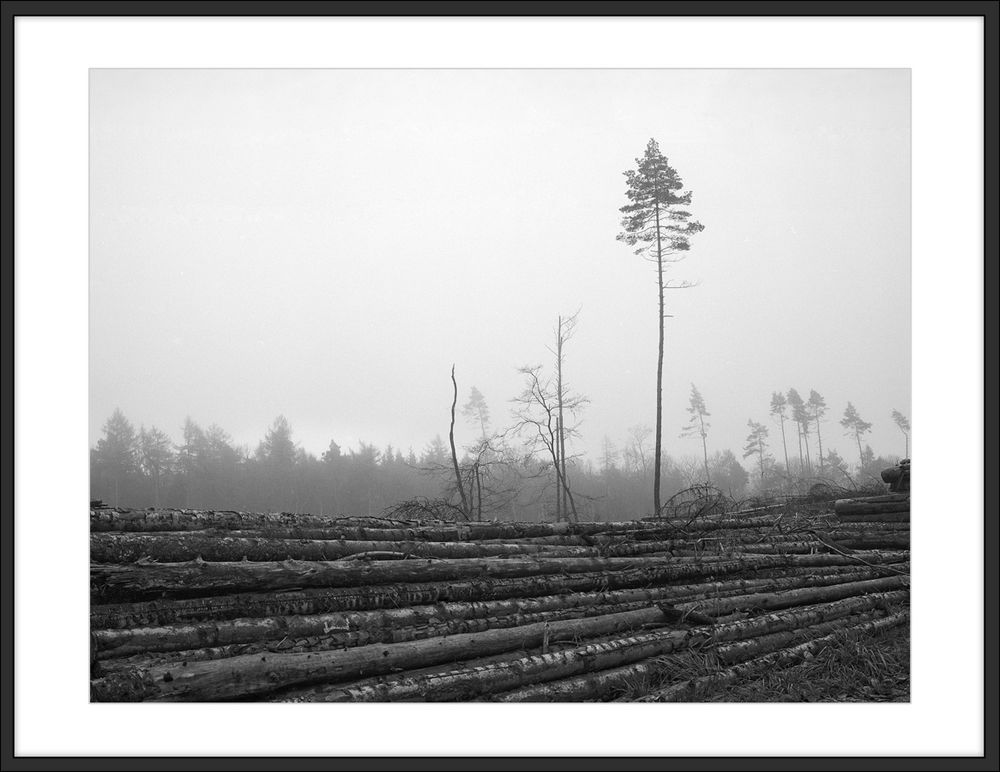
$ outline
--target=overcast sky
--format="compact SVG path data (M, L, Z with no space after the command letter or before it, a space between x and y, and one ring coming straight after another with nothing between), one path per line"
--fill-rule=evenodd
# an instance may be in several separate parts
M566 348L568 383L590 399L576 448L597 461L605 434L621 446L631 426L655 422L656 296L654 269L616 240L625 198L624 174L653 136L694 195L690 210L705 228L669 275L699 285L668 294L664 380L664 449L675 457L700 453L698 441L679 438L693 381L710 410L709 451L731 447L740 457L750 418L767 422L771 392L818 389L830 406L823 442L855 462L856 450L837 423L849 399L874 427L869 441L877 453L903 454L903 438L889 418L893 408L910 413L910 78L907 70L96 70L91 72L90 442L116 406L136 424L157 425L177 440L185 417L220 426L253 449L277 414L286 415L301 446L318 455L333 439L346 448L363 441L420 451L437 433L447 437L453 362L463 399L473 384L485 395L497 427L509 424L510 401L522 388L517 366L549 363L556 316L581 310L576 335ZM456 439L470 441L475 431L463 424Z

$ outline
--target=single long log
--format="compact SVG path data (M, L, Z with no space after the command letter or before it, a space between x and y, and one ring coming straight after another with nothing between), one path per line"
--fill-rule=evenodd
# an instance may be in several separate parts
M880 529L887 523L910 523L910 512L906 512L867 514L845 514L837 516L842 523L877 523Z
M562 651L530 656L483 667L461 668L436 676L426 677L401 674L379 684L359 687L352 684L317 687L310 696L313 701L389 701L416 699L431 701L452 701L472 699L487 694L508 691L527 684L554 680L571 676L587 671L602 670L670 653L693 645L700 646L719 641L737 640L777 631L808 626L904 601L908 593L898 591L846 599L832 603L775 613L731 624L697 627L686 630L666 630L631 636L600 644L589 644Z
M910 492L900 492L898 493L888 493L879 495L855 497L836 499L835 504L847 505L852 504L874 504L903 503L910 502Z
M910 504L908 499L904 502L874 503L854 500L850 501L837 501L835 508L835 512L838 516L846 514L880 514L910 512Z
M496 695L488 695L484 698L505 702L563 702L597 701L612 698L616 692L629 685L655 682L662 677L670 661L669 657L660 656L608 669L586 672L572 677L525 686ZM836 630L848 628L887 615L884 610L875 610L838 618L810 626L750 637L725 645L707 646L699 649L699 654L705 652L707 662L715 662L718 652L731 649L743 652L770 652L793 643L825 636ZM745 654L746 659L754 654Z
M289 559L317 561L334 560L357 554L388 551L415 557L460 559L465 558L514 556L546 552L551 556L592 556L600 554L596 548L584 547L472 542L384 541L281 539L232 537L203 531L186 532L134 533L96 533L91 535L91 561L98 563L128 563L147 558L162 562L183 562L199 559L216 562L248 560L255 561L281 561Z
M777 541L773 543L734 545L723 551L731 553L754 554L806 554L816 551L826 551L832 547L818 538L806 541ZM908 536L903 537L862 539L844 538L833 539L842 548L865 550L872 549L881 549L902 550L909 549L910 543ZM673 553L682 556L688 553L680 548Z
M839 644L845 635L861 636L877 634L909 622L909 612L903 611L886 617L843 629L825 636L813 639L790 648L777 650L760 657L726 668L715 674L691 679L650 693L645 701L669 702L692 701L709 689L714 691L740 681L757 677L764 673L793 666L809 656L819 655L823 649Z
M144 686L143 697L170 700L226 700L266 693L290 685L345 680L484 655L542 643L635 628L647 623L663 622L663 614L657 607L583 619L538 623L471 634L457 634L410 642L374 645L324 652L238 656L222 660L189 663L186 667L155 667L139 675ZM92 682L92 699L96 701L117 700L125 684L124 697L135 698L135 674L121 674Z

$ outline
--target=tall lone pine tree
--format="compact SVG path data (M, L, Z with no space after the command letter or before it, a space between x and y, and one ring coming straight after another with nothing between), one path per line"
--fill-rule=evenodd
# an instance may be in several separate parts
M626 195L630 203L619 209L624 215L622 222L623 231L616 238L636 248L635 253L656 264L659 308L658 317L659 334L657 367L654 487L654 512L659 513L661 507L660 498L662 431L662 386L664 339L664 290L693 286L687 282L664 284L664 263L679 262L690 248L689 237L705 229L701 223L690 220L691 214L683 208L690 204L692 195L690 191L682 191L683 183L676 170L671 167L654 139L649 139L643 158L636 158L637 168L624 172L627 183Z

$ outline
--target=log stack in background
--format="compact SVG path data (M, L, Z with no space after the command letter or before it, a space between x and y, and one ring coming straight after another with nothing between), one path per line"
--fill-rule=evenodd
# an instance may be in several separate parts
M870 634L908 623L909 523L898 496L838 501L832 514L772 510L704 516L693 522L664 519L604 523L421 522L228 512L91 510L91 696L94 701L156 700L173 701L607 700L646 682L650 699L684 700L707 686L730 684L768 669L789 667L852 634ZM671 658L692 650L712 656L719 667L709 678L663 681Z
M883 522L892 522L909 523L910 515L910 494L906 493L896 493L860 498L840 499L835 502L835 512L840 522L869 524Z

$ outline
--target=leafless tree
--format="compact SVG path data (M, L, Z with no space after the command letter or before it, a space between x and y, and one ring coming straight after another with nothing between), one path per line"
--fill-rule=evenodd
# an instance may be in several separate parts
M557 496L563 495L570 506L568 511L574 520L578 519L576 503L567 477L563 472L563 462L568 459L560 454L561 438L578 436L577 424L561 424L559 420L560 406L564 415L575 417L588 401L585 397L571 394L564 389L561 404L557 385L543 376L541 365L518 368L526 381L524 391L513 400L515 404L514 413L515 423L511 430L513 433L525 436L528 446L533 452L544 451L554 471L557 487Z
M568 511L568 503L565 491L569 487L566 460L565 401L567 391L563 376L564 354L564 345L572 336L576 328L579 311L567 317L559 316L555 333L556 342L555 349L548 349L555 355L556 369L556 375L555 394L557 415L556 463L560 466L560 477L566 483L557 489L556 507L557 519L561 518L563 514Z
M458 462L454 437L455 413L458 395L457 384L455 376L455 365L453 364L451 371L451 378L453 386L453 401L451 407L451 416L449 434L449 440L454 471L456 483L461 500L462 509L467 516L471 514Z

